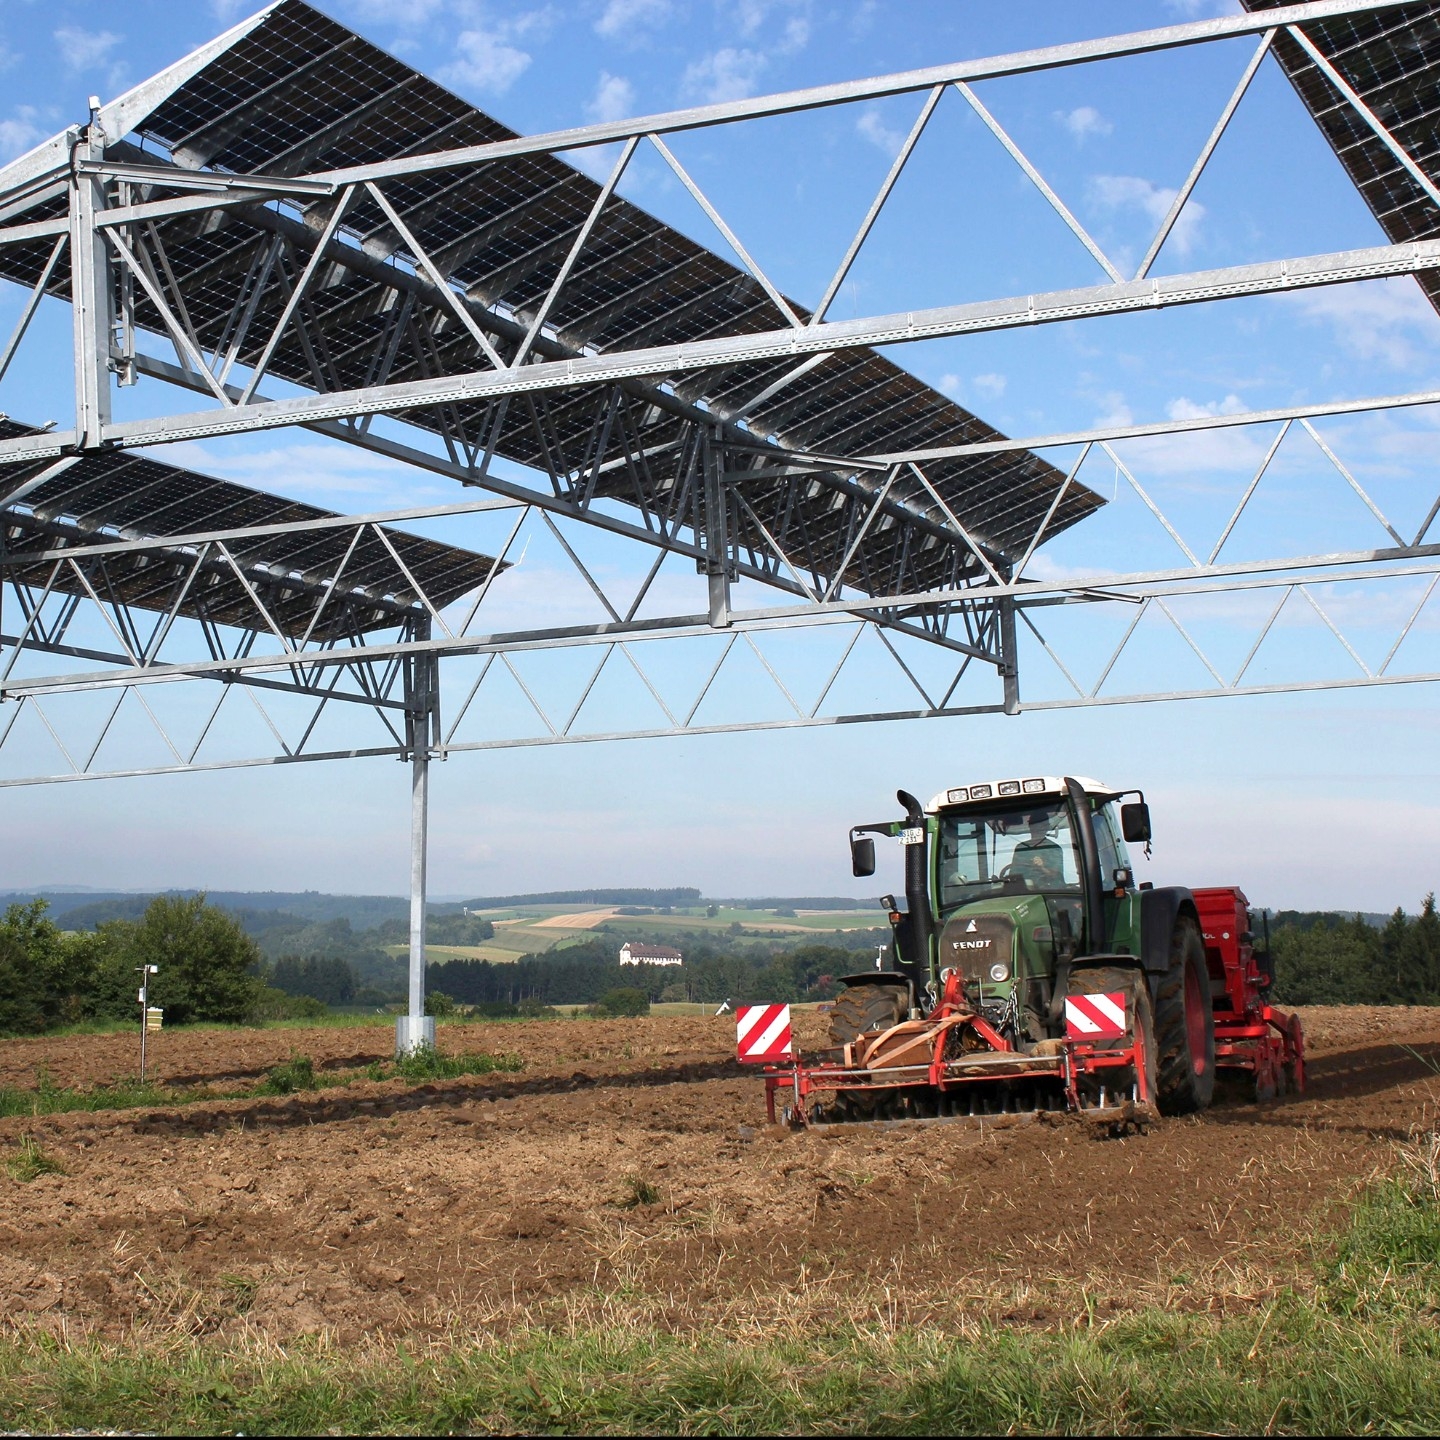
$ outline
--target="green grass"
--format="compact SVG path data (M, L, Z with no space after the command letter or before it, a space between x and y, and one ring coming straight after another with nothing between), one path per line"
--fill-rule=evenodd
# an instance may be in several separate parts
M317 1082L312 1061L309 1057L292 1053L289 1059L281 1064L271 1068L266 1077L255 1089L256 1094L284 1095L317 1089Z
M0 1086L0 1118L19 1116L36 1116L77 1111L94 1111L178 1103L190 1098L214 1098L215 1092L208 1091L201 1095L192 1090L172 1090L153 1082L123 1079L86 1089L55 1086L44 1069L38 1072L37 1084L33 1089L16 1086Z
M451 1079L465 1075L501 1072L516 1072L524 1067L518 1056L477 1053L448 1054L424 1045L410 1054L393 1062L389 1068L393 1074L411 1080Z
M38 1143L31 1136L21 1135L16 1154L6 1159L5 1168L12 1178L21 1183L29 1183L43 1174L66 1174L65 1168L61 1164L45 1154Z
M418 1355L405 1346L357 1354L310 1343L249 1354L211 1342L170 1346L58 1340L24 1331L0 1338L0 1409L8 1427L43 1432L113 1428L154 1433L452 1433L461 1432L744 1434L773 1433L987 1434L992 1433L1435 1433L1440 1421L1434 1328L1415 1316L1364 1326L1338 1322L1289 1300L1237 1321L1147 1311L1103 1328L1040 1332L976 1326L962 1334L838 1330L748 1341L631 1332L533 1333L490 1345L468 1338Z

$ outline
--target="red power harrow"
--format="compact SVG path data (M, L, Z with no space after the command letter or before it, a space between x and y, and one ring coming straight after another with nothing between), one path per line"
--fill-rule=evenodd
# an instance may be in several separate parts
M765 1063L766 1104L769 1121L809 1127L835 1122L942 1120L1005 1115L1028 1118L1049 1111L1076 1111L1099 1123L1140 1126L1155 1116L1153 1059L1134 1038L1134 996L1121 993L1078 996L1099 1019L1067 1020L1066 1038L1043 1041L1029 1051L1019 1051L984 1018L964 1007L958 975L951 973L939 1005L925 1019L904 1021L876 1034L864 1036L811 1062L796 1052L787 1064ZM741 1060L760 1060L741 1047Z

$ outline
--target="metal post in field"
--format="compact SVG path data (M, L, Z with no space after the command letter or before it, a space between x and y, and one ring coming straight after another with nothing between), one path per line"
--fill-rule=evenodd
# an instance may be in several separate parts
M434 666L429 656L419 655L408 661L406 675L409 735L411 754L411 825L409 961L407 1014L397 1021L396 1057L435 1045L435 1021L425 1015L425 967L426 871L428 828L428 788L432 718L436 702Z
M149 1024L148 985L150 975L158 974L158 966L148 964L144 964L136 969L141 975L141 983L138 995L138 1000L141 1011L141 1033L140 1078L143 1085L146 1073L148 1028Z

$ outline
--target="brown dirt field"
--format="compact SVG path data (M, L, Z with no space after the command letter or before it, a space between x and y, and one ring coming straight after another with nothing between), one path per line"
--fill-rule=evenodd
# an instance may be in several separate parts
M1231 1104L1124 1139L1098 1139L1068 1119L1013 1128L956 1124L793 1135L764 1127L761 1083L734 1064L729 1017L441 1026L441 1048L517 1052L526 1070L426 1084L365 1082L300 1096L0 1121L0 1154L31 1134L67 1171L22 1184L0 1171L0 1316L114 1334L160 1325L201 1333L253 1330L281 1339L324 1331L339 1339L550 1323L770 1329L817 1317L915 1323L983 1312L1031 1326L1150 1299L1173 1306L1239 1310L1262 1303L1306 1264L1310 1235L1334 1222L1358 1183L1393 1161L1395 1142L1435 1122L1440 1076L1403 1044L1440 1065L1440 1011L1351 1008L1303 1011L1311 1041L1311 1089L1305 1097L1262 1106ZM296 1050L333 1069L388 1055L388 1028L165 1033L155 1051L166 1079L190 1084L253 1077ZM133 1068L133 1037L105 1036L0 1043L0 1083L29 1084L42 1063L60 1084L90 1083ZM823 1016L799 1014L802 1041L817 1039Z

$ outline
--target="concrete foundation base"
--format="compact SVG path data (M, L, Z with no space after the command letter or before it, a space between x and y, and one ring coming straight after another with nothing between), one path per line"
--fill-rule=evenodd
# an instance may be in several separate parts
M435 1021L433 1017L424 1016L420 1017L402 1016L396 1020L396 1057L400 1058L424 1048L435 1048Z

